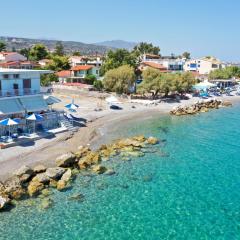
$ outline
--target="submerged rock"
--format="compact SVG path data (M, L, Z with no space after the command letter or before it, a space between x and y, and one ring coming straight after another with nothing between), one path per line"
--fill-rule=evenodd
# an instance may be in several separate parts
M74 194L69 197L68 196L68 200L74 201L78 201L83 202L85 197L83 194L79 193L75 194Z
M50 198L43 198L40 203L40 209L44 209L45 210L53 206L54 203L52 199Z
M106 172L107 170L107 168L101 165L97 165L93 167L92 170L94 173L98 174L102 174Z
M59 180L57 183L57 190L62 191L68 189L70 186L68 182L63 180Z
M109 169L103 174L108 175L114 175L116 173L113 169Z
M157 144L159 142L157 138L151 136L151 138L150 136L147 140L147 143L153 145Z

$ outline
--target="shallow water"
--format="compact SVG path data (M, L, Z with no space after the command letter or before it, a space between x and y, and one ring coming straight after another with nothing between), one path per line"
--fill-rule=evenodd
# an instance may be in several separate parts
M113 176L79 176L73 184L73 188L65 192L53 191L51 197L54 201L53 207L43 211L39 206L40 200L28 200L22 202L10 212L0 213L0 239L131 239L240 239L240 130L239 126L240 112L240 105L236 106L195 116L183 117L159 116L142 121L140 120L132 121L117 127L109 134L109 138L124 137L140 134L156 136L163 140L159 145L152 147L144 157L124 162L117 158L107 163L118 173ZM84 195L83 201L70 200L69 197L79 193Z

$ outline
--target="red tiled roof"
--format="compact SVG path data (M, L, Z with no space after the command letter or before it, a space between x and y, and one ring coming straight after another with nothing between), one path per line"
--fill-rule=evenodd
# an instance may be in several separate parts
M71 71L69 70L62 70L64 71L60 71L56 73L57 76L62 78L66 77L70 77L71 75Z
M91 65L77 65L79 66L72 67L71 70L74 71L89 70L93 68L93 66Z
M17 52L0 52L0 54L1 54L5 56L15 54L17 54Z
M152 62L143 62L144 65L150 67L157 69L159 69L161 71L166 71L167 73L167 68L165 67L161 64L156 63Z

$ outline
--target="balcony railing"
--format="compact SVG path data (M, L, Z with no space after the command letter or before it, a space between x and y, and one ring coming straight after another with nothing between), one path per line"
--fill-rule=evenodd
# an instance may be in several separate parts
M19 96L30 95L38 94L41 92L38 90L36 90L28 88L23 88L25 89L20 89L4 90L0 90L0 98L7 97Z

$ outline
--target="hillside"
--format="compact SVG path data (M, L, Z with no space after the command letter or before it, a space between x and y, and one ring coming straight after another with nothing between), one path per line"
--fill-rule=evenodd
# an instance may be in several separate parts
M129 50L131 50L138 44L134 42L130 42L121 40L113 40L111 41L107 41L95 43L97 45L113 48L123 48Z
M17 50L19 50L23 48L29 48L34 45L38 43L42 43L43 44L51 51L53 51L57 40L34 39L27 38L11 37L6 37L2 36L1 38L0 36L0 40L6 42L7 46L7 50L11 50L10 51L14 48ZM100 54L104 54L109 50L114 48L112 47L96 45L97 44L88 44L80 42L72 41L61 41L64 46L64 49L67 54L69 54L75 51L80 51L81 54L96 54L96 53Z

